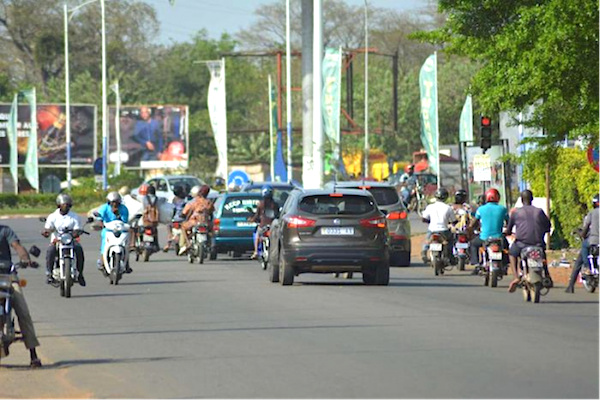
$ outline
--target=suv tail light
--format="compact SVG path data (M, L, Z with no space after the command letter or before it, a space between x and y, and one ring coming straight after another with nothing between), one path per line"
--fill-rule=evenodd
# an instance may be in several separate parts
M385 228L386 226L386 219L383 217L371 217L373 218L364 219L360 220L360 225L365 227L374 228Z
M220 229L220 220L219 218L215 218L213 221L213 230L214 232L218 232Z
M396 212L392 212L387 215L387 219L391 220L406 219L407 217L407 213L404 211L394 211Z
M287 223L287 227L290 228L302 228L315 226L316 222L316 221L311 219L305 218L298 216L292 216L290 217L286 217L285 219Z

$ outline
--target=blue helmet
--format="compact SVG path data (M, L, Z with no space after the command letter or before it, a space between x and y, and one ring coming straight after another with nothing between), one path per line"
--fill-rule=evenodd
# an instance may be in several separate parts
M262 196L264 198L272 198L273 196L273 188L269 185L264 185L261 190Z

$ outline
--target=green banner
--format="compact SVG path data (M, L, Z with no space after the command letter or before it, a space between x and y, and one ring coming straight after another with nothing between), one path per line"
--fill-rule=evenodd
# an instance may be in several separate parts
M13 180L15 187L15 193L18 193L18 150L17 135L18 107L18 94L15 94L13 100L11 107L7 129L9 138L10 148L10 170Z
M471 95L467 95L461 114L460 118L459 133L459 142L473 142L473 125L472 104L472 100Z
M326 48L324 57L322 63L322 77L323 81L322 98L323 132L330 142L332 153L331 161L333 165L337 165L339 161L340 157L339 149L340 145L340 118L341 96L341 77L342 55L341 48Z
M32 187L39 191L39 171L38 166L37 127L36 106L37 108L36 99L36 90L34 88L20 92L28 102L30 106L30 115L31 117L28 144L26 158L24 166L24 173L26 178Z
M437 58L435 53L427 58L420 71L419 78L421 106L421 140L424 148L427 154L429 166L433 173L438 173L439 166L438 165L438 146L439 136L438 131L437 94Z

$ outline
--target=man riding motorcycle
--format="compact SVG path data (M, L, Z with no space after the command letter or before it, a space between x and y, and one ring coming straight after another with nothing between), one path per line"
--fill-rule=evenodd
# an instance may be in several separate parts
M593 209L585 217L580 232L581 235L584 239L581 246L581 250L571 274L569 282L565 292L570 293L574 293L574 288L577 277L580 272L583 265L587 262L588 258L590 245L599 245L600 229L600 211L599 207L600 199L600 194L595 194L592 200Z
M259 202L255 215L249 218L250 221L259 223L256 236L255 234L254 247L254 251L250 259L256 259L258 252L258 244L261 236L265 230L279 214L279 205L273 200L273 189L270 185L266 185L261 188L262 200ZM273 210L273 217L269 217L265 214L267 210Z
M489 188L485 194L485 204L478 207L475 213L475 217L471 222L470 226L473 230L478 222L480 225L480 231L479 236L475 236L471 241L471 257L470 264L475 266L472 275L477 275L479 270L483 267L480 263L479 256L479 250L487 239L494 238L503 238L503 247L508 248L508 243L502 233L503 223L508 221L508 213L506 208L498 203L500 200L500 194L496 188ZM505 263L507 260L503 260Z
M403 186L400 191L404 204L408 206L410 199L411 195L415 187L417 182L417 178L414 174L414 167L413 163L412 165L407 166L404 174L400 177L399 181Z
M17 282L13 282L12 286L13 290L13 308L17 316L19 325L23 339L26 348L30 350L30 368L37 368L43 366L37 354L36 348L40 345L37 338L31 316L22 290ZM18 237L14 231L9 227L4 225L0 225L0 262L10 265L12 261L10 246L15 249L21 261L30 265L32 264L27 250L21 245Z
M187 203L187 192L184 187L180 185L176 185L173 190L174 196L172 200L173 208L173 215L171 219L171 223L168 224L168 241L163 250L164 252L168 252L172 245L174 240L179 239L173 237L173 224L177 223L181 224L185 219L182 214L184 208Z
M210 216L214 210L214 205L207 197L210 191L210 187L208 185L204 185L198 188L196 186L191 189L190 193L197 193L197 195L189 202L185 205L182 212L182 216L186 218L182 225L179 255L183 255L190 246L188 231L191 231L196 224L209 223Z
M80 217L75 213L70 210L73 203L71 197L67 194L58 194L56 201L57 209L47 217L44 228L41 233L45 237L52 236L46 254L46 268L47 284L55 283L52 272L56 264L57 249L56 244L59 239L56 232L66 229L72 230L74 238L78 238L82 231L82 227ZM78 283L82 286L86 286L86 282L83 275L84 263L84 253L82 247L77 241L73 241L73 248L76 258L76 262L78 273Z
M117 191L109 192L106 198L107 202L101 206L98 211L99 217L104 224L118 219L127 224L129 220L129 213L127 207L121 203L121 197ZM103 264L102 259L105 243L106 229L102 228L101 239L100 257L97 262L99 270L103 271ZM127 262L125 273L131 273L132 270Z
M147 188L147 193L142 202L143 204L143 219L144 227L150 227L154 228L153 231L154 242L159 249L158 234L158 213L159 199L156 194L156 190L155 186L151 185Z
M550 222L543 210L532 205L533 195L530 190L523 190L520 195L523 205L521 208L517 208L512 211L506 231L509 235L515 227L515 240L509 248L510 264L514 279L509 284L509 292L514 292L520 282L518 262L522 249L529 246L538 246L545 250L544 235L550 231ZM544 268L547 277L550 277L545 263Z
M453 242L453 236L450 229L450 225L456 223L456 217L452 208L452 207L445 203L445 200L449 197L448 189L441 187L436 190L434 197L435 196L436 201L432 204L428 205L423 212L422 217L423 222L428 223L428 229L425 242L423 246L421 255L422 255L423 262L428 263L427 251L429 250L429 242L432 234L437 233L441 234L446 239L448 243L447 249L452 249L454 245ZM451 264L455 264L453 257L450 253Z

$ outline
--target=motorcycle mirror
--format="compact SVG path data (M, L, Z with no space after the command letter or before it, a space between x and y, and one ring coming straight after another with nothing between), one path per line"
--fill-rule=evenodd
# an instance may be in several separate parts
M32 245L29 250L29 253L35 257L37 258L41 254L41 250L35 245Z
M46 222L47 219L44 217L40 217L39 220L41 222Z
M94 221L94 217L91 217L91 216L87 218L87 223L90 223Z
M98 218L99 216L100 218L100 215L98 211L94 211L93 214L93 216Z

